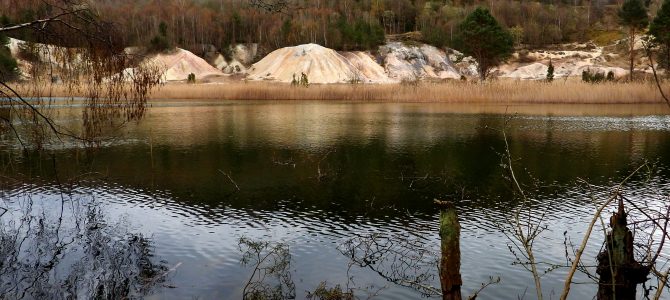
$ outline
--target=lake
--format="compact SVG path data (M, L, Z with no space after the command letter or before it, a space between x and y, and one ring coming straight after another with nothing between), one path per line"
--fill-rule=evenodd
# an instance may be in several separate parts
M433 199L453 200L460 216L463 296L471 295L494 276L502 281L485 289L477 299L535 299L534 280L508 249L510 242L500 230L521 204L501 164L505 147L504 129L516 173L530 196L529 206L535 219L544 213L544 230L534 244L541 271L553 269L541 278L545 297L559 298L567 269L551 265L566 265L566 244L571 257L597 207L590 197L603 202L616 184L639 166L649 164L624 185L624 194L647 207L666 205L670 182L670 110L661 105L597 106L498 106L345 102L277 102L155 101L143 121L125 125L114 139L91 151L68 143L55 144L42 154L22 153L9 132L2 139L4 174L1 206L10 210L3 217L2 243L6 255L13 246L17 257L0 265L0 291L30 299L50 295L65 298L64 287L80 297L99 287L94 278L132 278L128 286L147 293L147 299L239 299L255 267L241 264L240 238L286 245L290 253L289 273L298 300L321 284L349 286L364 300L370 292L380 299L421 299L421 292L385 280L396 271L427 275L425 282L438 287L436 255L440 250L439 213ZM352 263L347 251L347 241L372 241L390 246L381 259L364 268ZM577 273L570 299L591 299L598 288L587 275ZM588 270L594 264L604 238L599 222L583 258ZM60 108L59 122L76 126L80 118L68 108ZM404 269L393 262L416 257L420 263ZM7 241L7 236L27 235L34 226L34 239ZM158 278L146 280L146 265L156 266ZM27 275L31 270L46 276Z

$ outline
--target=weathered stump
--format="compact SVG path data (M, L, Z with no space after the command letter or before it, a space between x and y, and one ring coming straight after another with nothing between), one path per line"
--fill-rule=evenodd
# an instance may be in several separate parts
M461 300L461 292L462 280L460 272L460 226L457 213L452 202L435 200L435 203L440 206L441 210L440 217L440 227L441 249L440 278L443 300Z
M644 266L635 260L633 250L633 236L631 231L627 227L627 216L624 210L623 200L620 200L618 210L610 219L611 232L606 237L606 247L597 257L598 263L597 272L600 276L599 283L599 288L597 298L600 300L608 300L613 299L620 300L635 299L637 285L646 281L650 270L649 266Z

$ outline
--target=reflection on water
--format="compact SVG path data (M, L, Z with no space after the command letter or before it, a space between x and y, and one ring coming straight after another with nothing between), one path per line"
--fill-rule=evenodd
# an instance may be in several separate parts
M586 108L575 117L557 108L552 117L515 108L475 108L470 112L440 104L265 102L183 104L174 102L156 103L143 122L125 127L118 140L92 152L76 148L53 147L60 176L67 179L88 173L96 179L75 188L70 193L94 197L108 219L128 219L133 231L151 237L157 259L181 266L169 275L171 288L160 285L153 296L162 299L240 299L252 269L239 263L243 256L238 246L240 238L286 243L290 247L292 275L298 300L324 282L331 286L347 283L352 276L356 288L382 288L381 299L419 298L420 293L387 282L371 269L350 267L350 259L341 254L339 247L354 237L376 236L391 240L410 236L409 241L420 241L429 253L439 253L438 212L432 199L466 199L456 203L461 219L463 295L469 295L491 276L500 276L502 281L478 297L482 299L515 299L527 288L532 291L532 278L521 267L512 265L514 259L507 249L507 241L495 227L516 205L499 164L504 142L498 130L505 123L504 110L523 114L510 121L508 136L512 154L526 173L543 183L536 206L548 209L547 229L537 243L539 261L565 262L564 231L574 240L579 240L594 208L586 192L575 184L580 177L605 188L647 159L655 163L658 171L651 182L654 190L667 194L670 162L670 120L658 107L642 106L636 112L629 106L606 107L619 112L601 117L597 108ZM7 175L37 182L34 196L51 206L61 203L54 184L52 160L41 155L21 156L19 152L6 151L1 156ZM559 269L544 276L545 293L560 292L565 272ZM595 285L575 285L571 294L577 299L593 297ZM21 189L10 186L4 188L12 202L19 198ZM627 188L632 192L648 190L648 186L637 180ZM599 245L597 238L584 257L594 260ZM60 115L65 122L77 123L74 113L64 110ZM577 281L589 281L583 275Z
M36 186L13 184L9 194L3 195L4 207L0 226L0 299L128 299L141 297L152 291L156 285L164 283L168 268L154 261L151 240L141 234L128 232L125 223L111 223L90 196L67 194L60 186ZM55 194L59 189L64 194ZM3 180L3 187L9 183Z

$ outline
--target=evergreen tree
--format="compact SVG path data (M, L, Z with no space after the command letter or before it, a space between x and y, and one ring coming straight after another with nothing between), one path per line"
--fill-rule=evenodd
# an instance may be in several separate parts
M514 39L510 32L501 27L495 18L490 13L488 9L478 7L459 25L460 33L457 42L461 51L467 55L472 56L477 60L480 79L484 81L492 68L498 65L511 56L513 49Z
M663 56L659 61L667 70L670 63L670 0L665 0L662 5L657 14L650 25L649 32L654 38L655 42L659 44L662 48L661 53Z
M552 61L550 60L547 72L546 78L547 82L552 82L554 78L554 67Z
M630 64L629 68L630 74L628 79L633 80L633 71L635 55L634 47L635 43L635 37L636 33L644 29L648 24L647 10L644 4L639 0L625 0L618 13L621 25L628 27L629 33L629 42Z

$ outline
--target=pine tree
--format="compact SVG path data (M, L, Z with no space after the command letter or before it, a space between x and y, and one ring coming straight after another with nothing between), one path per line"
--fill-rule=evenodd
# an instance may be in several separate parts
M477 61L480 78L483 82L492 68L498 65L511 56L513 49L514 40L512 35L509 31L502 28L498 22L490 13L488 9L479 7L470 14L467 17L459 26L461 32L457 40L460 50L467 55L473 56Z
M662 5L657 14L650 25L649 32L654 38L655 42L659 44L662 48L661 54L664 56L660 59L660 63L664 64L667 71L670 61L670 0L665 0Z
M554 67L552 61L550 60L547 72L546 78L547 82L552 82L554 79Z
M643 30L648 24L647 10L641 0L626 0L620 9L618 14L621 25L628 27L629 31L629 45L630 61L629 72L630 70L629 78L632 82L633 76L633 71L635 55L634 44L635 46L635 36L637 32Z

